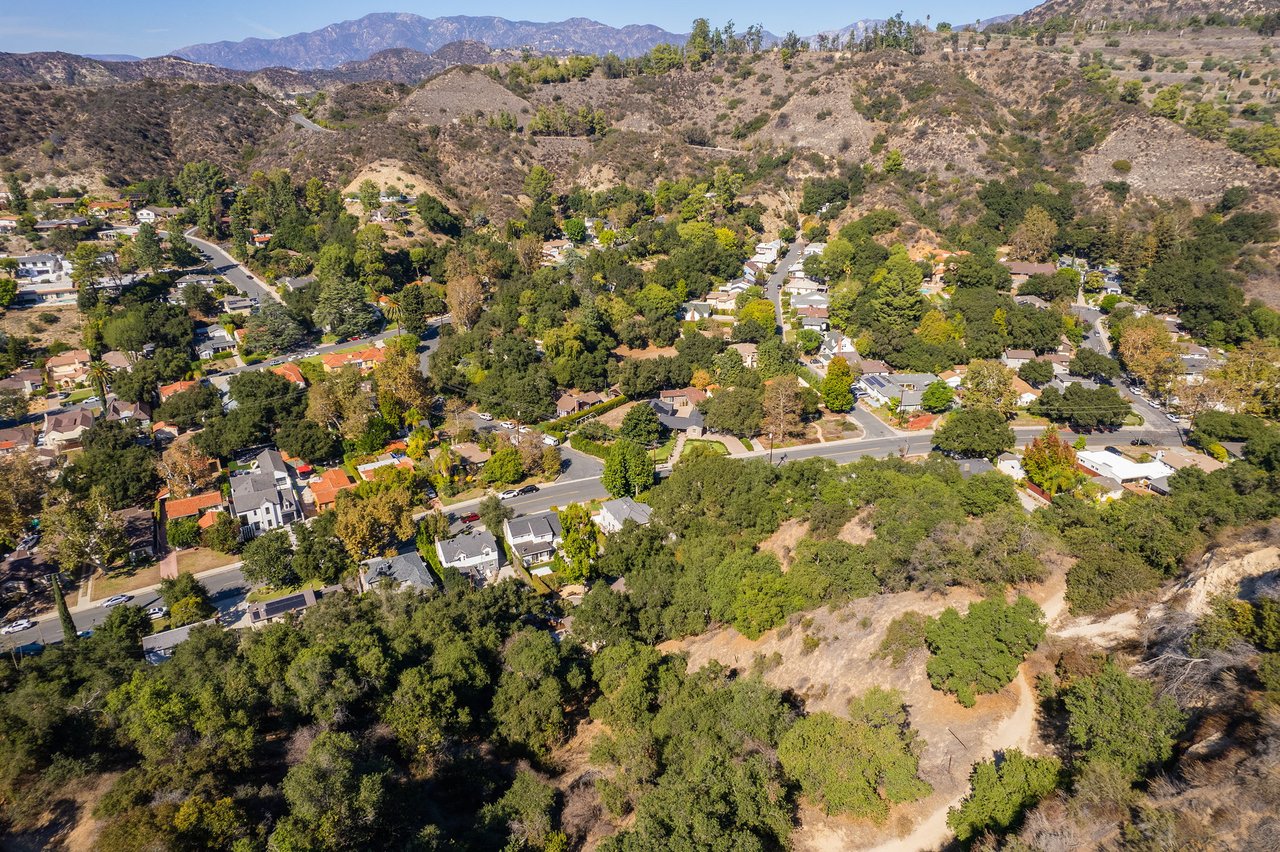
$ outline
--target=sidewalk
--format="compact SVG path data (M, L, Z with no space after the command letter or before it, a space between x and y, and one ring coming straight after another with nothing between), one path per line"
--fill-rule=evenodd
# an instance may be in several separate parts
M206 570L194 575L197 580L212 575L240 568L242 561L237 561L226 565ZM73 614L91 609L100 605L102 601L86 600L82 594L80 601L74 606L68 607ZM156 592L160 588L160 584L153 584L126 592L131 596L137 597ZM56 611L51 615L56 618Z

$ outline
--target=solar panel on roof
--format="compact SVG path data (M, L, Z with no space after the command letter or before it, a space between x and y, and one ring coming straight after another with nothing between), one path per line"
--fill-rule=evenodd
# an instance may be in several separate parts
M300 593L273 600L265 603L263 610L263 618L272 618L295 609L305 606L306 596Z

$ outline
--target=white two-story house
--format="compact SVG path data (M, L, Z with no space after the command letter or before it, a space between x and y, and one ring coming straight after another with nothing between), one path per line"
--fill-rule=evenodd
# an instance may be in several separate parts
M504 537L525 567L551 560L563 540L562 529L556 512L548 511L531 515L505 520L503 526Z
M269 449L257 455L253 470L230 477L232 507L241 524L243 535L250 538L269 530L289 525L302 517L301 501L290 470L277 450Z

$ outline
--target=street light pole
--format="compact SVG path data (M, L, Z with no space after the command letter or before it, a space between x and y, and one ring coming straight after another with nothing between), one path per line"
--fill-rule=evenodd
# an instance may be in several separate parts
M774 445L773 434L771 431L768 435L770 445L769 448L769 463L772 467L773 459L773 453Z

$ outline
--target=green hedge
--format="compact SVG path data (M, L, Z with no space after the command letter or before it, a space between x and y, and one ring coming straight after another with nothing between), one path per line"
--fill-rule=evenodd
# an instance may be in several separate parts
M543 431L564 431L569 425L586 418L603 414L620 406L629 401L625 395L620 395L614 398L598 404L580 412L542 424L539 428Z
M569 439L569 444L573 449L599 458L603 460L607 458L609 448L605 445L600 443L586 438L575 432Z

